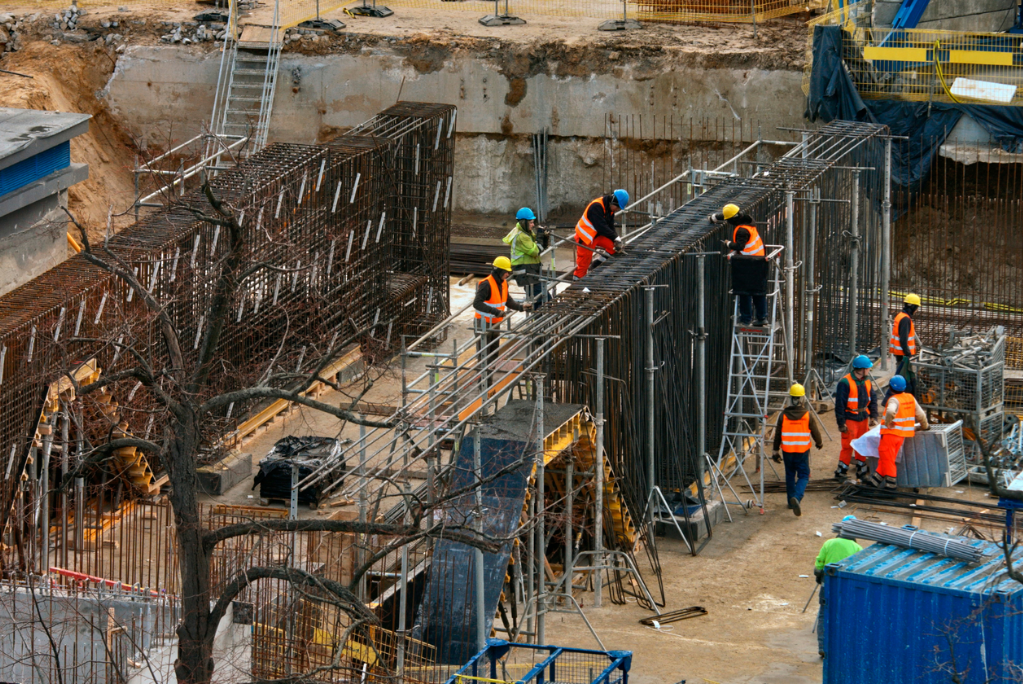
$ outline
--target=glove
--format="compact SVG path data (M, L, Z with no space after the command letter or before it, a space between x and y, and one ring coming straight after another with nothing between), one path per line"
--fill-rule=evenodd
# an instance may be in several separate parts
M782 463L783 460L779 451L774 451L772 455L772 460L777 463Z
M839 429L839 430L842 434L849 432L847 424L843 424Z
M535 308L532 302L526 302L524 303L523 304L523 310L527 312L531 311Z
M540 228L538 231L538 235L542 248L545 249L549 248L551 240L550 233L546 229Z
M924 431L929 431L930 427L929 423L928 425L921 425L919 428L919 430Z
M623 241L621 237L616 237L614 241L614 247L616 252L621 251L623 247Z
M814 574L817 584L822 584L824 576L824 572L823 569L817 568L815 566Z
M709 223L716 224L722 221L724 219L717 213L713 213L708 216Z
M870 418L868 421L868 425L871 429L872 428L878 425L878 420L874 418Z

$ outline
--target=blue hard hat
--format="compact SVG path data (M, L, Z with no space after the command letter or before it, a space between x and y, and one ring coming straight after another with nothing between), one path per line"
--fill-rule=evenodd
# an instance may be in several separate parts
M535 220L536 218L535 214L529 207L524 207L519 209L515 216L516 220Z
M872 367L872 363L869 357L861 354L857 356L853 359L852 366L855 369L868 369Z
M614 198L619 207L623 209L627 207L630 199L629 195L627 191L623 189L616 189L613 193Z
M896 374L892 377L889 384L891 389L895 392L902 392L906 390L907 384L906 379L901 375Z

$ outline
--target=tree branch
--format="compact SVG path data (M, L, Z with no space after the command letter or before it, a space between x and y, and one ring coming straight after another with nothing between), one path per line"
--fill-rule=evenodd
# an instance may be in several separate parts
M209 400L199 407L198 414L204 415L218 408L248 400L261 398L282 399L303 405L337 417L356 424L368 426L385 428L394 426L392 421L373 421L347 410L308 397L296 391L282 389L270 387L251 387L245 389L220 395Z

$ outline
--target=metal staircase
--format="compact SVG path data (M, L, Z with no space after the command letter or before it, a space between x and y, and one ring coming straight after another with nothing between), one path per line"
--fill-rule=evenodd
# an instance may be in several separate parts
M729 505L738 505L747 511L755 505L764 513L764 470L769 413L782 407L791 382L786 356L786 342L785 317L779 312L779 300L782 290L780 268L777 262L783 247L768 246L772 289L767 295L769 318L766 328L738 324L738 296L735 302L728 385L723 436L717 458L707 455L713 488L721 498L730 522ZM747 484L754 498L743 501L733 485ZM754 485L749 468L750 462L754 467L754 476L759 474L759 486ZM726 488L733 498L729 500L725 493Z
M212 134L219 137L249 136L250 142L243 151L243 157L259 151L266 145L276 89L284 31L280 29L279 2L275 2L272 25L239 25L236 5L232 3L229 25L226 34L212 118ZM206 156L216 152L217 138L212 138ZM214 169L221 164L219 156L213 165Z

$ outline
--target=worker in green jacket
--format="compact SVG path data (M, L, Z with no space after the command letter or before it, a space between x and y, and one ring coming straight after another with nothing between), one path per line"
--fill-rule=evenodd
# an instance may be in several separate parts
M817 583L822 585L825 577L824 569L827 565L840 562L862 550L861 546L853 539L839 536L824 542L816 559L814 573ZM819 650L819 655L823 658L825 657L824 642L823 597L824 593L822 588L819 594L819 601L820 605L817 622L817 634ZM851 515L843 518L843 522L855 518Z
M510 257L513 269L512 274L517 284L525 289L526 300L540 305L540 298L544 290L540 277L541 267L540 253L549 246L550 237L546 230L536 225L536 216L530 208L524 207L516 213L517 224L502 240L510 246Z

